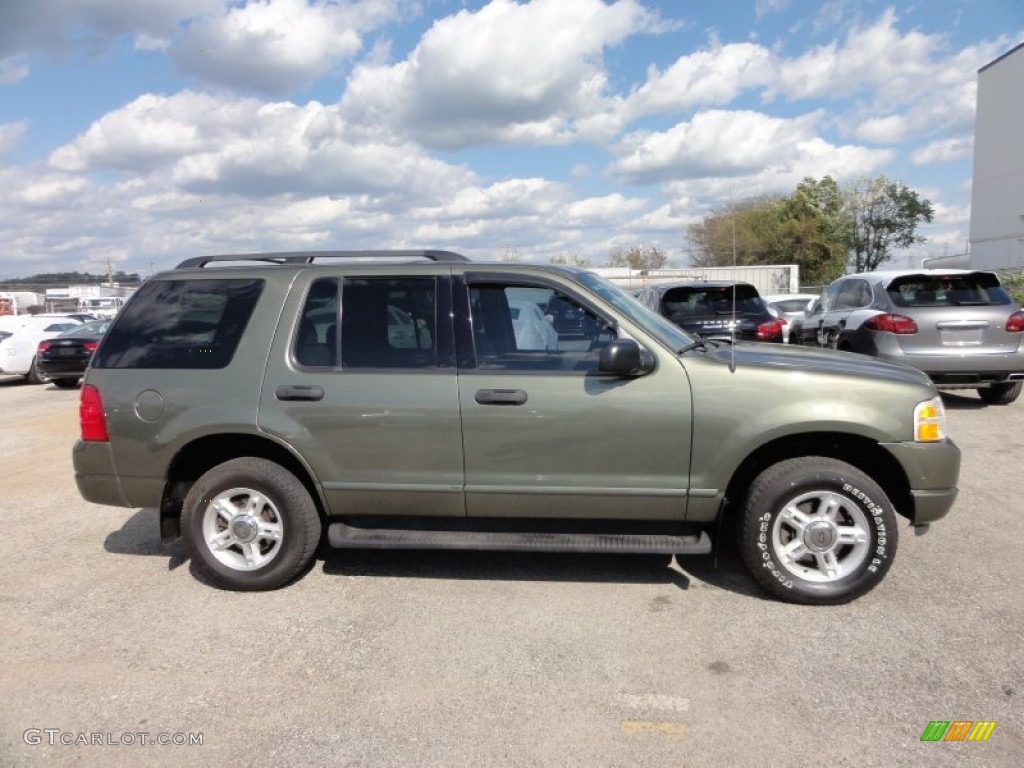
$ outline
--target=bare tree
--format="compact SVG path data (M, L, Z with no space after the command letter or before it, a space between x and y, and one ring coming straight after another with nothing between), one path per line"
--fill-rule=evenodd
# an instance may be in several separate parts
M614 267L628 267L635 270L646 270L663 268L668 265L668 257L664 251L653 245L635 246L628 249L616 248L611 252L608 264Z

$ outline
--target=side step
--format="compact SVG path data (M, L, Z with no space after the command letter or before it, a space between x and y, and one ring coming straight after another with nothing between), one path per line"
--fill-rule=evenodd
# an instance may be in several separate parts
M480 551L535 551L698 555L711 553L711 541L706 532L690 535L531 532L490 532L453 530L406 530L382 528L360 528L336 522L328 526L328 542L335 548L475 550Z

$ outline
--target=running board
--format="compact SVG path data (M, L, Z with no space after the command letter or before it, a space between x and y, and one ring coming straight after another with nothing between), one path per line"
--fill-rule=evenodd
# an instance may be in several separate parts
M615 553L698 555L711 553L711 541L706 532L690 535L531 532L485 532L473 531L376 529L354 527L336 522L328 526L328 542L335 548L405 549L444 549L448 550Z

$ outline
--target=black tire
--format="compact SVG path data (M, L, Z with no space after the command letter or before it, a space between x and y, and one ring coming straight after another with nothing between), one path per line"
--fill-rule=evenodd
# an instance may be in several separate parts
M274 462L254 457L244 457L225 462L208 471L193 485L184 502L181 529L194 566L200 575L216 586L237 591L260 591L276 589L291 582L312 562L321 534L321 521L315 505L305 486L290 472ZM215 547L210 540L220 539L223 546Z
M26 377L27 383L32 384L41 384L46 383L49 381L48 377L39 370L37 364L37 359L33 358L29 371Z
M63 389L71 389L77 387L79 380L76 378L56 378L51 381L57 387Z
M993 405L1007 405L1017 400L1021 392L1024 382L1018 381L998 384L985 388L979 388L978 393L980 397L986 404Z
M880 487L861 471L842 461L819 456L808 456L782 461L764 470L751 485L738 527L741 556L757 582L772 594L789 602L823 605L847 603L875 587L887 573L896 552L898 535L894 507ZM831 504L832 515L824 514ZM800 514L794 521L794 509Z

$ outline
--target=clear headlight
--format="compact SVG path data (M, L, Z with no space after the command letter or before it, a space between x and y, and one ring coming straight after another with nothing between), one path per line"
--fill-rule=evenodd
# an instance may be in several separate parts
M914 433L916 442L932 442L944 440L947 436L946 429L946 418L943 404L940 395L920 403L914 408Z

